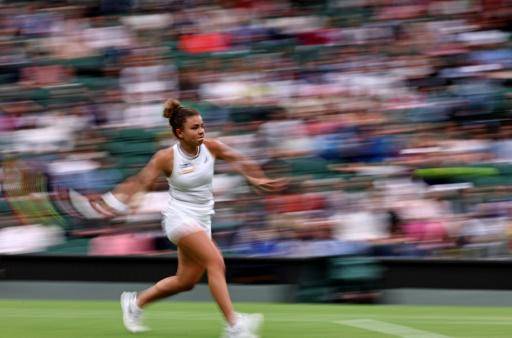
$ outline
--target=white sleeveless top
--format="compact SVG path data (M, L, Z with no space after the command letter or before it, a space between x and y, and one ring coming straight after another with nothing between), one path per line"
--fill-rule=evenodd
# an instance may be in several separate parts
M201 144L197 155L193 157L187 154L179 147L179 142L172 147L174 156L172 174L167 179L169 184L170 202L170 208L175 208L180 209L185 208L203 214L213 214L214 200L213 195L212 182L214 171L214 166L215 158L204 144Z

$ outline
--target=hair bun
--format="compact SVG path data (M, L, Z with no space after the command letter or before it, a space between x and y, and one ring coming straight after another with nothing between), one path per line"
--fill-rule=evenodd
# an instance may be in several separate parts
M180 107L181 107L181 103L178 100L174 99L169 99L165 101L164 106L163 116L166 118L170 119L175 111Z

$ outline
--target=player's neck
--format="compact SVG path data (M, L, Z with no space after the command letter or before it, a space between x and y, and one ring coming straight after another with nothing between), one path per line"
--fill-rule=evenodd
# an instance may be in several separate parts
M187 145L181 142L180 143L179 145L181 149L185 154L190 156L193 157L197 156L197 155L199 151L199 147L197 146L193 146Z

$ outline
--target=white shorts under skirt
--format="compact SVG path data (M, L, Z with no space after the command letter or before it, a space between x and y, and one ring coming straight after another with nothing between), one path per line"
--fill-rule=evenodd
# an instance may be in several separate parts
M180 239L186 236L199 231L204 231L211 239L211 215L197 212L187 209L179 209L170 208L163 213L162 225L165 232L170 241L177 245Z

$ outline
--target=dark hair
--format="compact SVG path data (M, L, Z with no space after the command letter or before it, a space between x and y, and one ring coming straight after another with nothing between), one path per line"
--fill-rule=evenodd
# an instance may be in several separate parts
M183 107L179 101L175 99L168 99L164 104L163 117L169 119L169 123L172 128L174 134L177 137L176 129L182 129L185 122L188 117L195 116L200 114L197 110L190 108Z

